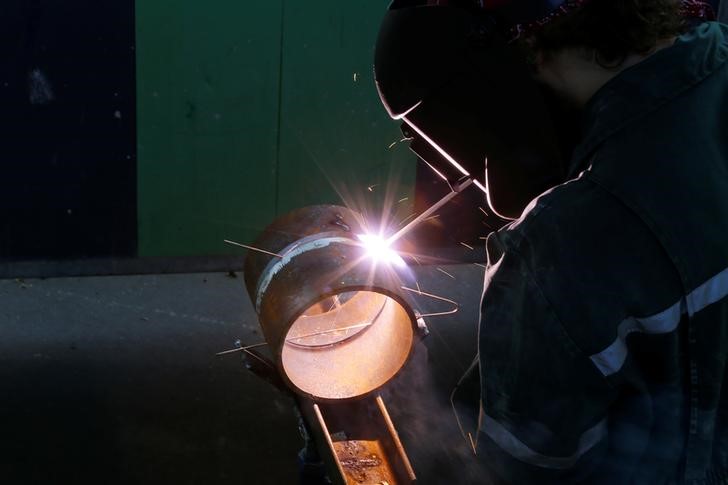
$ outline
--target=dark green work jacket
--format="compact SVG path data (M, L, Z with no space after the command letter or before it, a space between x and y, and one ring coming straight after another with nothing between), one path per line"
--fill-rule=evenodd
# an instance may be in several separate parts
M697 484L728 483L728 140L728 26L708 22L607 83L588 104L585 136L572 159L570 180L535 199L520 219L487 238L488 259L479 340L481 407L475 448L481 461L512 483Z

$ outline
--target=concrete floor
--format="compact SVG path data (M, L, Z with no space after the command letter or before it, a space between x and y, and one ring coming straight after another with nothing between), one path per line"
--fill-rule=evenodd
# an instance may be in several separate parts
M262 342L257 322L244 288L242 275L204 274L68 278L37 280L0 280L0 483L7 484L101 484L296 484L296 454L301 445L290 399L249 373L237 355L216 358L214 353L231 347L237 338L248 344ZM422 483L442 483L443 469L454 477L450 483L470 483L463 463L469 459L465 442L460 438L446 398L475 354L478 306L482 283L482 268L472 265L442 266L454 279L432 266L417 269L422 289L447 296L461 303L459 314L430 320L430 333L408 366L385 393L388 405Z

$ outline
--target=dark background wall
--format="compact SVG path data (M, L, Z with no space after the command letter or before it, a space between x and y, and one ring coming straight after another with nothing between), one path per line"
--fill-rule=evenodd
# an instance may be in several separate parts
M69 3L46 0L5 0L0 8L0 160L0 259L71 258L105 256L133 256L136 252L136 183L134 5L129 1L95 0L75 0Z

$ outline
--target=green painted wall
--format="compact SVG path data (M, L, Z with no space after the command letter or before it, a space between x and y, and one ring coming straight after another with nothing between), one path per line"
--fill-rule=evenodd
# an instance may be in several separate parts
M253 3L222 0L203 2L158 0L154 2L137 2L138 206L140 256L160 256L235 254L237 250L221 243L226 238L249 243L276 215L307 204L344 202L377 217L381 212L388 184L393 209L401 219L411 211L409 198L414 184L414 158L403 144L389 145L401 137L397 124L388 118L377 97L371 68L377 28L389 1L355 0L340 1L274 0Z

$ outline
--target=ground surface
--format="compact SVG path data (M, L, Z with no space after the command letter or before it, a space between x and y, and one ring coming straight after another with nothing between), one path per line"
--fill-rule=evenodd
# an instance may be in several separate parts
M263 341L241 277L217 274L67 278L40 280L0 280L0 483L149 484L296 484L296 454L301 445L289 399L249 373L236 355L217 359L214 353L231 347L237 338L249 344ZM451 276L433 267L418 268L420 288L452 298L462 305L457 315L430 319L431 334L418 349L408 367L386 393L386 400L422 483L442 483L432 468L447 469L461 483L469 483L460 461L468 449L459 437L446 397L474 356L483 268L472 265L442 266ZM425 303L433 312L443 308Z

